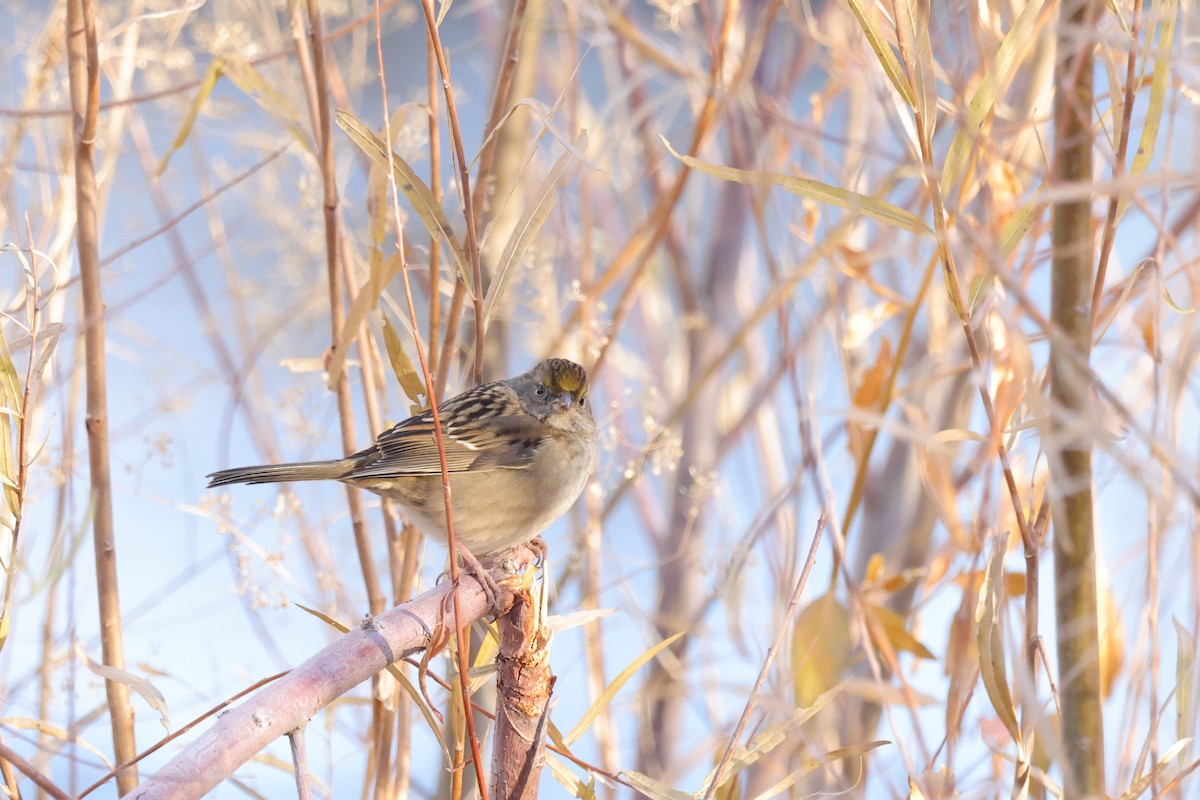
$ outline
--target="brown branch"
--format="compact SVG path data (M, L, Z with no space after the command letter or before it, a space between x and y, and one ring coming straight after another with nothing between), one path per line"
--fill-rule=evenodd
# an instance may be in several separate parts
M365 620L361 627L346 633L243 704L223 715L204 733L137 789L131 797L141 800L160 798L178 800L201 797L277 738L296 729L337 698L396 661L425 649L436 626L442 623L443 608L451 596L460 596L463 625L468 625L491 612L484 589L477 580L465 580L456 592L454 582L445 582L409 602ZM535 560L535 554L526 547L506 554L513 560L515 570L523 570ZM513 603L513 595L502 586L497 599L503 611ZM495 569L493 578L506 577Z
M520 54L520 47L526 15L527 0L515 0L509 18L506 38L499 62L496 82L492 94L492 101L483 131L483 144L478 159L476 182L471 200L476 220L484 217L484 202L490 193L489 186L497 145L499 138L496 134L496 129L509 102L509 97Z
M94 155L99 105L99 69L93 0L67 0L66 33L74 147L74 170L76 213L76 236L82 289L86 375L86 429L88 442L92 521L103 663L117 669L125 669L119 597L110 474L105 346L104 311L98 250L97 189ZM111 721L115 759L119 762L129 761L137 754L128 684L106 679L106 691ZM117 775L119 790L124 794L137 786L137 770L131 767Z
M1065 793L1071 797L1100 797L1104 791L1104 737L1101 694L1093 507L1092 440L1092 385L1087 367L1092 339L1093 236L1091 198L1086 196L1057 203L1051 208L1052 270L1051 320L1061 335L1051 341L1049 369L1052 424L1047 427L1046 445L1053 484L1052 507L1057 632ZM1060 10L1057 63L1055 71L1053 184L1087 184L1093 180L1092 130L1094 35L1105 6L1096 0L1069 0Z
M1121 126L1116 150L1113 160L1112 181L1118 184L1125 173L1135 95L1137 87L1136 66L1143 7L1143 0L1134 0L1131 18L1130 40L1126 63L1125 89L1122 104ZM1121 197L1119 190L1110 196L1106 216L1099 259L1093 289L1091 316L1093 330L1100 310L1109 259L1115 240L1117 218Z
M466 734L470 744L473 764L481 799L488 800L487 783L483 773L481 748L473 717L469 710L471 706L470 682L468 677L469 657L469 642L463 630L471 623L464 617L461 591L453 591L450 596L452 603L456 658ZM460 585L459 552L474 561L476 570L480 565L465 547L460 549L455 536L451 498L451 489L442 423L438 403L439 391L432 391L429 399L442 482L451 583L455 588ZM412 334L426 388L434 385L427 354L421 342L411 282L403 247L403 226L399 216L398 190L395 184L395 171L392 167L392 149L388 147L389 166L388 179L391 190L401 262L401 274L407 303ZM457 120L449 84L448 72L435 25L431 17L427 17L431 30L430 46L436 51L439 68L442 72L450 114L452 133L457 134ZM386 71L384 66L381 36L377 25L376 49L380 70L387 142L391 140L390 117L387 111ZM451 780L461 782L460 748L456 748ZM469 212L469 189L464 171L462 188L465 203ZM455 135L455 141L461 160L461 138ZM472 229L468 226L468 250L471 251ZM478 265L478 248L474 247L476 269ZM427 15L432 14L432 6L425 5ZM477 355L482 355L482 348L478 348Z
M430 47L434 53L442 79L442 84L447 106L448 126L458 168L462 208L466 229L464 247L471 272L471 279L474 284L471 288L475 319L474 384L482 383L484 344L483 288L477 227L471 191L471 184L448 64L437 27L436 12L432 0L422 0Z
M535 597L530 587L526 586L516 593L511 610L498 619L499 649L496 661L497 704L492 763L492 788L498 800L537 800L540 773L544 764L549 702L555 681L549 662L551 632L544 624L542 596Z
M326 262L329 292L332 347L337 348L345 323L345 311L342 288L343 278L348 266L339 256L340 244L338 213L339 198L337 190L330 117L328 75L321 14L317 0L307 0L306 7L309 41L308 52L302 47L297 48L314 119L314 131L322 180ZM346 484L345 492L360 567L371 614L381 614L386 604L377 572L372 544L367 528L361 490ZM358 448L351 391L343 360L336 375L330 375L335 387L343 453L352 453ZM372 692L372 758L368 759L368 766L378 769L379 735L388 714L376 692ZM311 56L311 74L306 72L307 56Z
M41 790L56 800L69 800L70 796L64 791L56 786L53 782L17 753L4 744L0 742L0 759L14 767L37 786Z
M337 211L339 201L335 176L325 61L325 44L321 31L321 18L316 0L308 0L307 9L313 74L311 80L315 87L311 95L316 101L317 128L314 132L318 149L324 196L325 246L333 347L337 344L345 319L338 244L339 238ZM348 485L346 491L352 527L370 610L375 615L385 608L385 600L380 588L371 542L366 528L360 491ZM338 412L343 449L345 453L353 452L358 448L353 415L353 401L344 369L338 376L330 376L335 380Z
M427 48L427 84L426 88L428 112L430 175L429 187L437 205L441 207L443 196L441 181L441 144L437 82L437 60L431 48ZM431 372L441 375L439 352L441 311L440 278L440 245L437 237L431 233L429 248L429 307L428 330L428 355ZM442 396L444 377L438 383L436 388L426 385L427 393Z

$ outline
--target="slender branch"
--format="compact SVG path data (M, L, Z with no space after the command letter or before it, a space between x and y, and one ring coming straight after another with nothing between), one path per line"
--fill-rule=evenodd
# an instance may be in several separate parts
M98 250L99 237L94 146L98 129L99 67L93 0L67 0L66 32L73 129L76 215L76 235L83 300L86 377L86 429L88 443L93 535L103 664L122 670L125 666L117 571L109 451L104 311ZM108 679L105 683L113 736L114 754L118 762L127 762L137 755L128 684ZM131 767L117 774L118 790L123 794L137 787L137 770Z
M1104 791L1104 738L1101 694L1093 507L1092 440L1092 386L1087 367L1092 338L1093 239L1091 197L1058 202L1051 208L1052 272L1051 320L1062 335L1051 341L1049 368L1053 441L1046 443L1054 489L1052 507L1058 655L1064 765L1064 789L1069 797L1100 797ZM1105 9L1102 0L1070 0L1061 7L1058 31L1058 60L1055 71L1053 183L1083 185L1093 180L1093 36Z
M317 142L323 189L323 204L325 224L325 245L330 307L331 337L335 347L344 325L345 312L340 271L343 267L339 259L339 236L337 212L339 202L335 176L325 59L325 44L321 31L321 17L317 0L307 0L307 8L314 83L318 129L314 132ZM346 492L352 527L370 610L376 615L386 607L378 578L373 551L365 522L361 493L357 488L347 485ZM343 451L349 454L357 449L352 399L345 369L336 376L332 376L335 380L338 411Z
M312 800L312 791L310 783L305 733L307 723L303 723L287 734L293 761L293 769L296 785L298 800Z
M466 226L465 249L473 283L471 290L474 309L475 337L474 370L474 383L482 383L485 332L483 311L484 291L482 279L476 216L472 200L470 175L465 155L457 109L454 98L450 73L437 25L436 12L432 0L422 0L430 47L434 52L442 79L443 91L446 99L448 125L458 168L462 209Z
M429 143L430 176L429 187L437 204L440 208L444 197L441 182L441 143L437 81L437 61L432 49L427 47L427 95ZM440 245L437 237L431 233L429 248L429 294L428 353L431 371L440 375L441 359L439 355L441 312L440 269ZM436 391L440 397L444 386L439 382ZM431 394L435 393L434 387L426 385L426 390Z
M438 403L438 392L434 391L429 396L435 443L437 447L442 485L451 581L451 586L460 587L460 572L458 562L460 548L456 540L452 514L451 489L441 418ZM453 611L457 661L463 709L471 708L469 675L469 644L464 629L471 622L464 617L461 591L452 591L451 596ZM401 272L408 308L411 330L426 387L434 386L426 351L421 341L407 261L404 257L403 245L398 247L401 260ZM472 760L482 800L488 800L487 784L483 772L482 753L472 714L464 710L465 727L471 748ZM399 202L392 164L392 149L387 147L389 161L388 178L392 193L393 208L397 210L396 227L398 242L402 242L403 226L398 216ZM435 27L431 21L431 48L435 46L446 87L448 106L453 108L445 65ZM382 43L377 25L376 49L378 54L380 74L385 76ZM468 184L463 183L464 198L469 198ZM391 117L386 112L386 90L383 95L385 108L385 121ZM389 124L386 141L391 140ZM478 253L475 247L476 267L478 262ZM453 775L460 776L460 771L456 768ZM482 348L478 348L477 355L482 355Z
M229 697L163 738L136 756L132 762L117 765L112 770L76 796L76 800L81 800L107 782L120 770L131 764L139 762L172 741L188 733L199 724L249 694L287 674L287 670L260 680Z
M504 47L499 60L499 67L487 121L483 129L483 144L478 159L476 182L471 200L476 220L484 217L484 202L489 193L489 184L499 138L495 130L509 102L509 95L519 57L519 52L528 0L514 0L509 19Z
M1136 66L1143 7L1143 0L1134 0L1131 27L1129 35L1130 40L1126 63L1125 89L1122 101L1122 111L1117 149L1114 153L1112 179L1114 184L1119 184L1125 173L1136 88ZM1115 240L1117 218L1121 197L1121 192L1114 192L1109 199L1100 252L1093 289L1091 316L1093 327L1098 316L1103 295L1108 262Z
M333 701L394 662L426 649L436 626L442 622L443 608L451 596L460 597L463 624L468 625L493 611L481 582L469 579L459 586L447 581L413 600L363 621L362 627L349 631L241 705L220 716L212 726L137 789L132 800L187 800L205 795L275 739L299 727ZM527 547L509 553L513 570L525 570L537 557ZM496 601L505 612L514 599L502 586ZM492 577L501 579L507 575L496 569Z
M823 511L817 523L809 554L777 630L775 638L765 657L758 676L724 752L704 795L704 800L711 800L720 786L725 771L728 767L742 734L745 729L768 676L772 665L785 639L789 636L792 629L791 624L816 558L825 525L825 512Z
M14 767L37 786L41 790L56 800L69 800L70 795L58 787L47 777L17 753L4 744L0 742L0 759Z

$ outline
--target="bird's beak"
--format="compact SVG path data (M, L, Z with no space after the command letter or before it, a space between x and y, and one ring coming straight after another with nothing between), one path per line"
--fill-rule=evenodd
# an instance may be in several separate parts
M575 398L571 393L567 392L560 395L557 405L558 410L565 412L570 410L570 409L575 403Z

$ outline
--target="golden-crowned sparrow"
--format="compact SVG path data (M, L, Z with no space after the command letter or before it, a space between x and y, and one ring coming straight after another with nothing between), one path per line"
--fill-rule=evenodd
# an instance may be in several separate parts
M481 385L438 405L452 493L452 513L456 540L476 556L488 555L532 540L568 509L580 495L596 461L596 428L587 397L588 387L586 370L571 361L555 358L541 362L530 371L509 379ZM380 435L372 447L338 460L245 467L213 472L209 486L333 479L371 491L398 502L423 531L445 543L447 536L440 464L432 413L427 411L403 421Z

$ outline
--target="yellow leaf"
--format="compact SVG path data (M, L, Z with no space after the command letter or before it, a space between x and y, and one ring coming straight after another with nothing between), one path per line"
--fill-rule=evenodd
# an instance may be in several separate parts
M1097 590L1098 598L1098 631L1099 643L1101 695L1106 700L1110 695L1115 681L1121 670L1124 660L1124 629L1119 607L1113 594L1106 570L1099 569Z
M878 624L891 647L895 652L908 651L919 658L934 659L934 654L930 651L907 630L904 620L897 612L885 606L873 605L866 607L874 619Z
M486 301L484 312L485 328L494 316L496 303L503 298L515 266L522 258L553 209L556 201L557 190L567 185L579 163L572 152L566 152L555 163L532 198L514 228L493 271L494 277ZM586 149L586 132L581 132L575 142L575 147L580 150Z
M383 331L386 350L394 373L402 389L413 404L423 407L428 405L428 393L425 387L420 374L406 354L396 331L385 314L383 318ZM418 400L422 396L426 397L426 401Z
M468 287L472 286L466 254L456 237L453 229L429 187L424 183L409 164L392 152L390 162L397 188L409 202L431 236L440 241L449 249L458 278ZM389 165L389 148L369 128L347 113L339 111L336 115L336 121L352 140L372 161L387 171Z
M892 85L910 107L916 107L916 101L911 88L904 74L904 70L892 49L875 22L873 13L874 3L865 2L865 0L849 0L849 6L865 35L885 74Z
M877 552L870 556L865 573L864 585L873 585L880 580L885 573L885 563L883 555Z
M327 388L331 391L335 391L350 350L351 343L358 333L368 313L377 306L379 296L400 270L403 260L400 254L394 254L387 259L371 265L371 279L363 286L355 297L346 316L334 347L332 356L326 369Z
M1196 657L1196 642L1191 632L1176 620L1172 619L1177 637L1176 676L1176 692L1175 696L1176 714L1176 734L1179 739L1191 734L1195 727L1197 712L1196 705L1193 701L1194 689L1194 673Z
M941 179L942 195L949 195L951 188L962 173L969 153L981 136L984 123L990 115L998 97L1002 96L1025 53L1038 39L1031 34L1045 0L1033 0L1024 6L997 51L981 81L968 103L966 117L952 140L943 164Z
M1023 758L1024 749L1016 717L1014 704L1007 682L1000 615L1003 609L1003 567L1007 546L1007 535L1002 534L992 537L992 552L980 591L975 616L980 672L986 691L994 709L1016 744Z
M878 413L885 400L884 391L892 366L890 343L887 338L883 338L874 363L862 374L858 385L853 391L852 402L855 407L872 414ZM865 450L867 437L866 426L858 422L850 422L848 428L850 449L856 461L861 458Z
M837 684L849 665L852 652L851 628L849 612L832 593L827 593L811 603L797 616L793 630L791 643L793 684L797 705L808 706L818 697Z
M919 235L933 237L933 230L917 217L909 212L885 201L817 181L783 174L739 169L710 163L676 152L665 138L660 137L671 154L687 166L720 179L747 185L762 186L776 185L793 194L863 214L878 221Z

